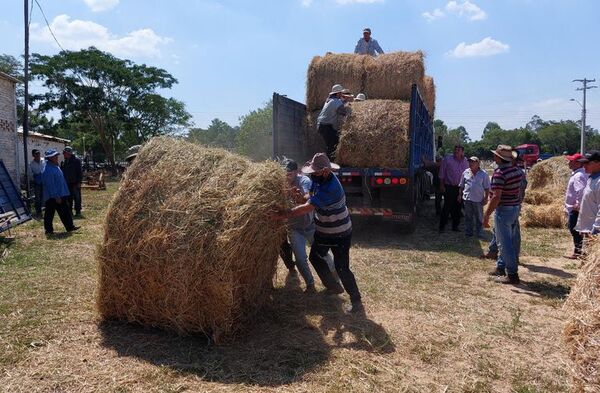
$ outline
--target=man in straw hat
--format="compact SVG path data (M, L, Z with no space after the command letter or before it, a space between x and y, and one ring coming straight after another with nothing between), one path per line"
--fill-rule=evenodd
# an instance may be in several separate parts
M341 293L345 290L349 295L352 304L348 311L355 313L360 313L364 312L360 294L354 275L350 269L349 262L349 252L351 244L352 230L352 224L346 204L345 194L341 184L331 169L339 169L338 165L331 163L326 154L318 152L302 169L302 173L309 174L313 183L308 201L304 204L297 206L286 212L276 215L277 218L285 218L298 217L311 212L315 213L315 226L314 241L311 248L309 259L318 275L329 293ZM343 289L329 270L326 257L330 249L333 254L335 268L343 285Z
M582 200L580 206L578 219L575 230L586 235L595 235L600 233L600 151L595 150L591 150L582 158L577 160L583 164L586 173L590 175L583 193Z
M484 227L489 228L489 218L494 211L494 229L500 252L497 261L497 267L490 275L498 277L498 282L509 284L519 284L518 267L518 262L517 226L521 204L520 191L524 173L513 163L517 156L516 152L508 145L498 145L497 149L492 151L497 167L492 176L491 187L493 197L490 201L484 216Z
M45 152L45 157L47 164L42 175L43 191L43 197L45 205L44 218L44 226L46 235L51 235L54 233L53 226L54 212L58 212L59 217L68 233L69 232L79 229L79 227L74 226L70 207L67 198L71 195L63 174L59 166L58 159L59 153L54 149L50 149Z
M461 204L459 201L459 185L463 172L469 168L469 164L464 156L464 149L462 145L456 145L452 155L445 156L441 163L439 171L440 191L444 196L444 202L439 225L439 231L443 232L447 223L449 214L452 219L452 231L459 231L459 227L461 214Z
M326 145L327 156L332 160L333 160L336 148L339 141L339 136L338 132L342 119L347 113L347 109L342 98L344 95L344 89L342 85L336 83L332 88L330 93L317 119L317 130L323 138Z
M583 163L578 160L586 158L579 153L565 156L568 161L569 168L573 171L569 179L566 192L564 208L568 218L568 228L573 239L574 249L572 254L564 257L568 259L577 259L581 257L582 252L583 236L575 229L578 219L580 206L582 201L583 193L587 183L588 177L583 167Z
M371 29L366 27L363 31L363 36L358 42L355 48L354 54L377 56L376 55L380 54L384 54L384 52L381 48L377 41L371 37Z

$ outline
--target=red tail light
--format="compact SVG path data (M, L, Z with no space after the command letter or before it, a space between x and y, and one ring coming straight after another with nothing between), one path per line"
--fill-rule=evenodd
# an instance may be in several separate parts
M376 180L376 184L380 185L383 184L384 181L383 178L377 178Z
M397 178L392 178L391 182L395 185L399 183L399 179Z

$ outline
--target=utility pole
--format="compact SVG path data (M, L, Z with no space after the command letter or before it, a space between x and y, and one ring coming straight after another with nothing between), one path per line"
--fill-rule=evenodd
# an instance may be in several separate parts
M586 91L593 88L597 88L599 86L588 86L588 83L592 83L595 82L595 79L589 79L586 78L582 79L576 79L572 82L581 82L583 85L583 87L575 89L578 91L583 91L582 117L581 124L581 130L580 153L585 155L585 140L586 118Z
M30 187L28 153L29 116L29 96L28 92L29 88L29 0L24 0L24 58L24 103L22 123L23 125L23 147L25 175L25 183L27 199L29 205L30 191Z

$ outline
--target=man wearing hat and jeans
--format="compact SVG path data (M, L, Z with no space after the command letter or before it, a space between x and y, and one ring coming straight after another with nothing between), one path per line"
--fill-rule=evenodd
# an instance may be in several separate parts
M579 211L579 215L575 230L582 234L593 235L600 233L600 151L595 150L591 150L582 158L577 161L583 163L585 171L589 176L585 189L584 189Z
M68 199L69 208L72 212L73 204L75 208L75 217L81 217L81 184L83 179L82 164L80 159L73 154L73 150L70 146L66 146L63 151L64 160L61 165L62 170L70 192Z
M323 138L326 145L327 156L333 161L336 148L339 141L338 131L343 117L347 114L347 110L342 99L344 95L344 89L342 85L336 84L333 87L317 119L317 130Z
M55 211L58 212L59 217L65 228L69 232L79 229L79 227L74 226L70 208L68 206L67 199L70 194L67 184L58 163L58 157L59 153L53 148L45 152L45 157L47 164L42 175L43 193L45 206L44 219L44 226L46 235L51 235L54 233L53 226L53 222Z
M568 217L568 227L573 239L574 248L573 253L569 256L565 256L565 258L574 259L581 257L582 251L583 236L575 229L578 219L580 206L588 178L583 167L583 163L579 161L585 157L577 153L566 157L569 162L569 168L573 171L568 183L565 198L565 211Z
M354 52L355 54L375 56L379 54L384 54L384 52L381 48L377 41L377 40L371 38L371 29L366 27L363 31L363 38L360 39L357 44Z
M474 156L468 159L469 164L469 168L463 172L459 185L460 190L458 199L464 201L465 223L465 235L469 237L473 236L473 228L475 228L475 235L479 237L483 235L482 227L483 215L483 207L487 202L489 198L489 192L490 186L489 175L480 169L479 159Z
M309 174L313 183L311 190L311 195L306 203L295 207L279 216L286 218L298 217L314 211L316 229L309 259L324 285L330 293L341 293L345 289L350 296L352 305L349 311L355 313L364 311L359 290L354 275L350 269L349 262L349 252L351 244L352 224L346 204L345 193L337 177L332 173L332 169L339 169L338 165L332 164L324 153L317 153L313 158L302 170L305 174ZM338 284L328 267L326 256L330 249L333 254L335 267L344 288Z
M518 154L508 145L499 145L496 150L492 151L497 167L492 175L491 188L493 197L490 201L484 217L484 227L489 228L489 219L492 213L495 212L494 220L495 234L500 252L497 261L497 269L490 274L496 276L509 276L497 282L508 284L519 284L518 265L517 223L519 216L521 200L520 195L520 190L523 177L523 172L513 163Z

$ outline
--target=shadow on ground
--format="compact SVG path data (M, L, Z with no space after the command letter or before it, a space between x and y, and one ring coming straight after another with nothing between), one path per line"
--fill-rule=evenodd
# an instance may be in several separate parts
M534 293L538 296L542 298L550 299L565 300L570 292L570 286L560 283L556 283L545 281L527 281L521 280L521 284L517 287L525 291L513 290L514 292L523 293L531 295Z
M524 263L519 264L529 270L529 271L537 273L542 273L555 276L561 278L574 278L575 276L574 274L567 272L563 270L547 266L541 266L532 264Z
M309 295L301 293L297 277L287 277L285 288L278 288L273 291L272 301L251 324L249 330L242 332L230 343L223 345L215 345L205 336L182 337L161 330L144 328L137 325L106 321L99 326L102 337L102 345L116 350L119 356L135 357L159 366L169 367L179 372L194 374L208 381L224 383L240 383L263 386L278 386L296 381L306 373L323 366L329 361L333 347L351 348L355 350L382 353L389 353L396 350L389 336L382 326L372 321L365 315L346 315L342 308L344 302L339 296L328 296L321 293ZM308 320L313 316L321 316L318 326ZM334 342L329 344L324 337L331 334Z
M406 224L384 221L376 217L353 217L353 243L362 247L371 248L391 249L438 252L452 252L471 257L480 257L484 252L477 238L466 238L464 230L464 219L461 219L460 232L452 232L449 227L442 233L438 233L439 221L439 216L436 216L433 201L428 201L423 203L416 222L414 232L410 232ZM491 232L487 229L483 241L489 241L491 237Z

